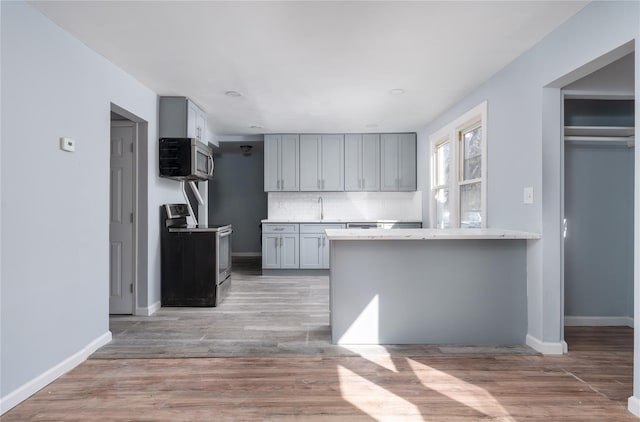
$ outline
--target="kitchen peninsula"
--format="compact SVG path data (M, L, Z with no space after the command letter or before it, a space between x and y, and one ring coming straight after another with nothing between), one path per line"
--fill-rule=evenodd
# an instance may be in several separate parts
M535 233L493 229L413 229L373 230L327 230L326 234L331 243L330 295L332 342L336 344L524 344L527 330L527 244L541 238Z

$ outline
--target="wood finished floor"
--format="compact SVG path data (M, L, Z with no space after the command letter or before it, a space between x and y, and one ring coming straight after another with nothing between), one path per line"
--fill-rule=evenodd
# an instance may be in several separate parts
M91 358L164 358L187 357L225 357L287 355L357 356L361 353L388 353L404 355L444 355L470 353L501 353L531 355L537 352L526 346L513 345L499 346L432 346L409 346L405 345L389 346L385 348L360 346L347 349L331 344L329 318L329 280L327 276L309 277L267 277L261 275L260 261L248 259L235 260L232 287L229 295L218 308L163 308L150 317L115 316L110 319L110 329L113 335L113 341L93 354Z
M1 417L2 421L97 421L114 420L157 421L474 421L616 421L635 420L626 409L626 402L632 391L633 330L625 327L568 327L566 331L569 353L563 356L544 356L533 354L506 353L488 348L435 351L385 349L342 355L328 353L308 354L276 353L233 355L227 357L187 358L89 359ZM270 335L284 330L264 330ZM126 353L112 352L111 358ZM276 327L271 321L265 321L265 325Z

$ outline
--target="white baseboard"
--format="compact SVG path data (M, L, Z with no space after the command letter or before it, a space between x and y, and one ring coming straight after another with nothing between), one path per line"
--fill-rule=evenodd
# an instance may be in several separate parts
M565 316L565 326L627 326L633 328L634 326L634 319L631 317L611 317L589 316Z
M89 356L99 348L110 342L113 334L109 331L87 345L76 353L35 378L29 381L10 393L0 399L0 414L4 414L11 409L37 392L58 378L76 367L86 360Z
M262 256L261 252L234 252L233 254L232 252L232 257L260 257Z
M567 352L567 345L565 341L557 342L544 342L529 334L527 334L526 339L526 344L530 347L539 352L546 355L559 355L563 354Z
M637 396L632 396L628 398L628 410L634 415L640 417L640 400Z
M148 306L150 307L137 307L135 313L136 316L151 316L161 308L161 303L162 302L158 301Z

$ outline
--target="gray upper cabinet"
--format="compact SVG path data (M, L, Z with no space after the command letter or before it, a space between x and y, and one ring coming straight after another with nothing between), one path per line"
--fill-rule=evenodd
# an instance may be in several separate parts
M199 141L206 143L205 139L206 127L206 115L202 109L186 97L175 97L160 97L159 108L159 137L182 137L194 138Z
M264 142L264 189L266 192L271 191L300 191L299 176L299 135L265 135Z
M344 191L344 135L305 135L300 135L300 191Z
M380 191L380 134L349 134L345 136L345 191Z
M416 136L413 132L408 134L381 134L381 179L381 191L416 191Z

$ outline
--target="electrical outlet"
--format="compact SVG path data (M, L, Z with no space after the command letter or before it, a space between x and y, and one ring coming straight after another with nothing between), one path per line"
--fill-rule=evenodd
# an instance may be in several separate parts
M533 187L525 187L523 191L523 203L526 204L533 204L534 202L534 194Z
M60 140L60 148L65 151L70 152L74 152L75 150L75 140L65 137L61 137Z

